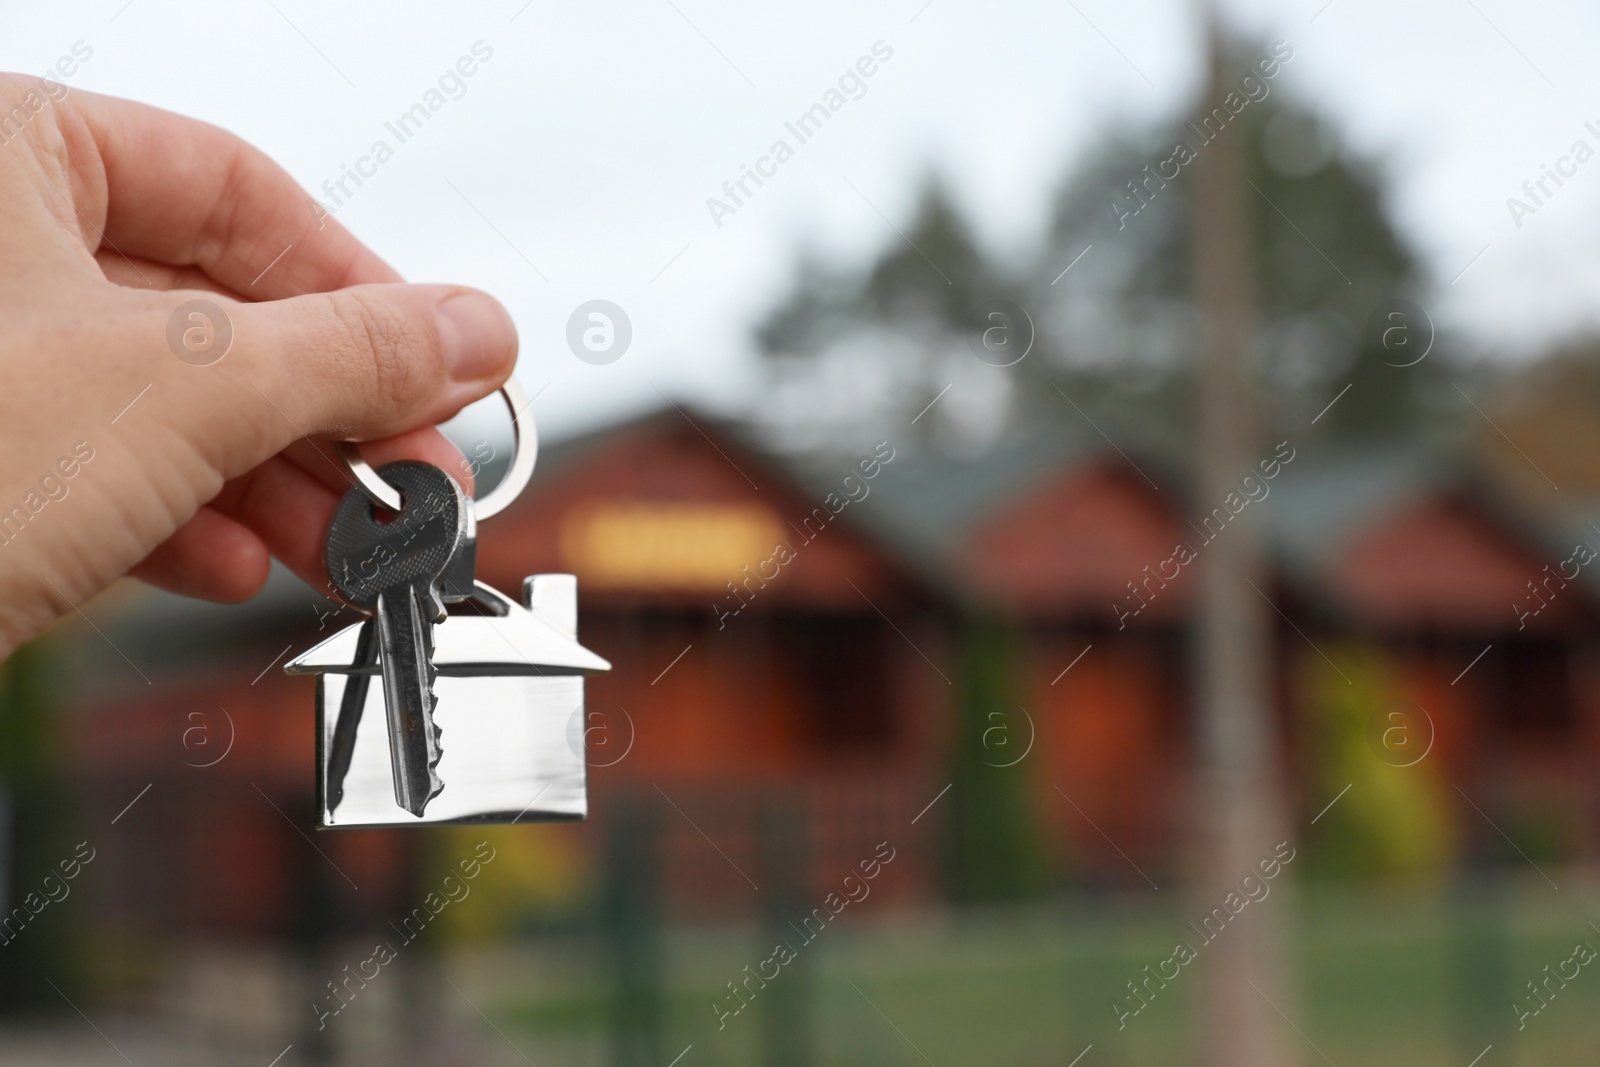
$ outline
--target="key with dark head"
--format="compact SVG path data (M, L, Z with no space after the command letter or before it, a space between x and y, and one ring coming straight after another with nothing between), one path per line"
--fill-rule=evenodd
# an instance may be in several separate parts
M433 721L435 669L432 664L432 626L445 618L443 583L459 570L462 553L472 553L470 504L455 481L443 471L424 462L400 461L381 468L378 474L401 492L402 510L395 514L375 505L359 487L349 491L338 506L326 540L325 558L332 587L352 606L373 614L386 709L396 802L420 818L430 800L444 788L436 773L440 751L440 735Z

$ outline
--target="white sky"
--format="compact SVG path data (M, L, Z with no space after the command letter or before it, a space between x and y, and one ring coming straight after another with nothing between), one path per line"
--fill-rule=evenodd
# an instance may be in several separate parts
M758 399L747 328L781 289L801 241L858 260L897 237L877 211L902 224L921 171L933 164L948 175L986 242L999 251L1031 256L1051 189L1102 129L1174 110L1197 76L1193 0L1029 2L1022 0L828 0L785 7L709 0L323 4L303 0L8 2L0 13L0 69L43 71L81 39L95 50L71 85L150 102L223 125L264 148L313 191L354 162L480 38L494 57L340 212L340 219L412 279L475 283L511 307L524 340L519 375L537 401L542 426L558 433L660 402L655 390L720 406ZM1589 164L1518 230L1504 201L1583 136L1585 119L1600 121L1600 71L1590 47L1600 36L1600 9L1571 0L1339 0L1234 0L1238 20L1297 49L1274 88L1314 101L1356 144L1386 160L1395 212L1437 279L1434 318L1514 356L1595 321L1600 269L1600 159ZM850 103L719 230L704 204L881 38L895 53ZM609 366L583 364L565 346L565 322L576 305L598 297L617 302L633 319L633 347Z

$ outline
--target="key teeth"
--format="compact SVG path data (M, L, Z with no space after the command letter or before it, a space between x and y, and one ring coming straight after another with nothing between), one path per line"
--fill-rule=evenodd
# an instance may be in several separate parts
M427 797L423 799L416 814L420 817L424 814L428 803L442 792L445 784L437 773L438 764L442 755L442 729L435 718L430 721L431 734L430 743L430 757L428 765L429 789ZM438 675L437 668L431 663L431 656L426 669L429 703L437 712L437 702L434 687Z
M438 777L437 768L442 750L442 730L438 723L430 716L429 730L431 735L425 740L430 752L427 768L429 790L426 796L413 800L414 807L410 804L402 804L414 817L423 818L429 803L443 791L445 783ZM425 672L427 683L427 696L429 705L437 711L437 703L434 686L438 676L437 668L431 663L431 649Z

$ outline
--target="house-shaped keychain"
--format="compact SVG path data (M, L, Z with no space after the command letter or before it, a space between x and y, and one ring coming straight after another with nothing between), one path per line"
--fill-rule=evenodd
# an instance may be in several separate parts
M381 679L370 645L370 619L346 628L288 663L286 672L319 674L316 711L319 825L325 829L469 822L487 823L583 819L587 815L583 672L610 670L610 664L577 643L577 587L571 574L527 577L522 604L478 581L470 607L480 614L454 614L433 628L436 706L433 719L442 732L438 773L445 787L416 818L396 802Z

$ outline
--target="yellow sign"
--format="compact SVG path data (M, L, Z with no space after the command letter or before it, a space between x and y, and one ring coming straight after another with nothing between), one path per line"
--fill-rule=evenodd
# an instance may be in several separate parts
M561 544L564 561L588 586L648 590L722 590L747 566L752 567L771 556L777 543L787 540L781 520L767 508L751 504L729 504L617 501L594 504L573 512L563 526Z

